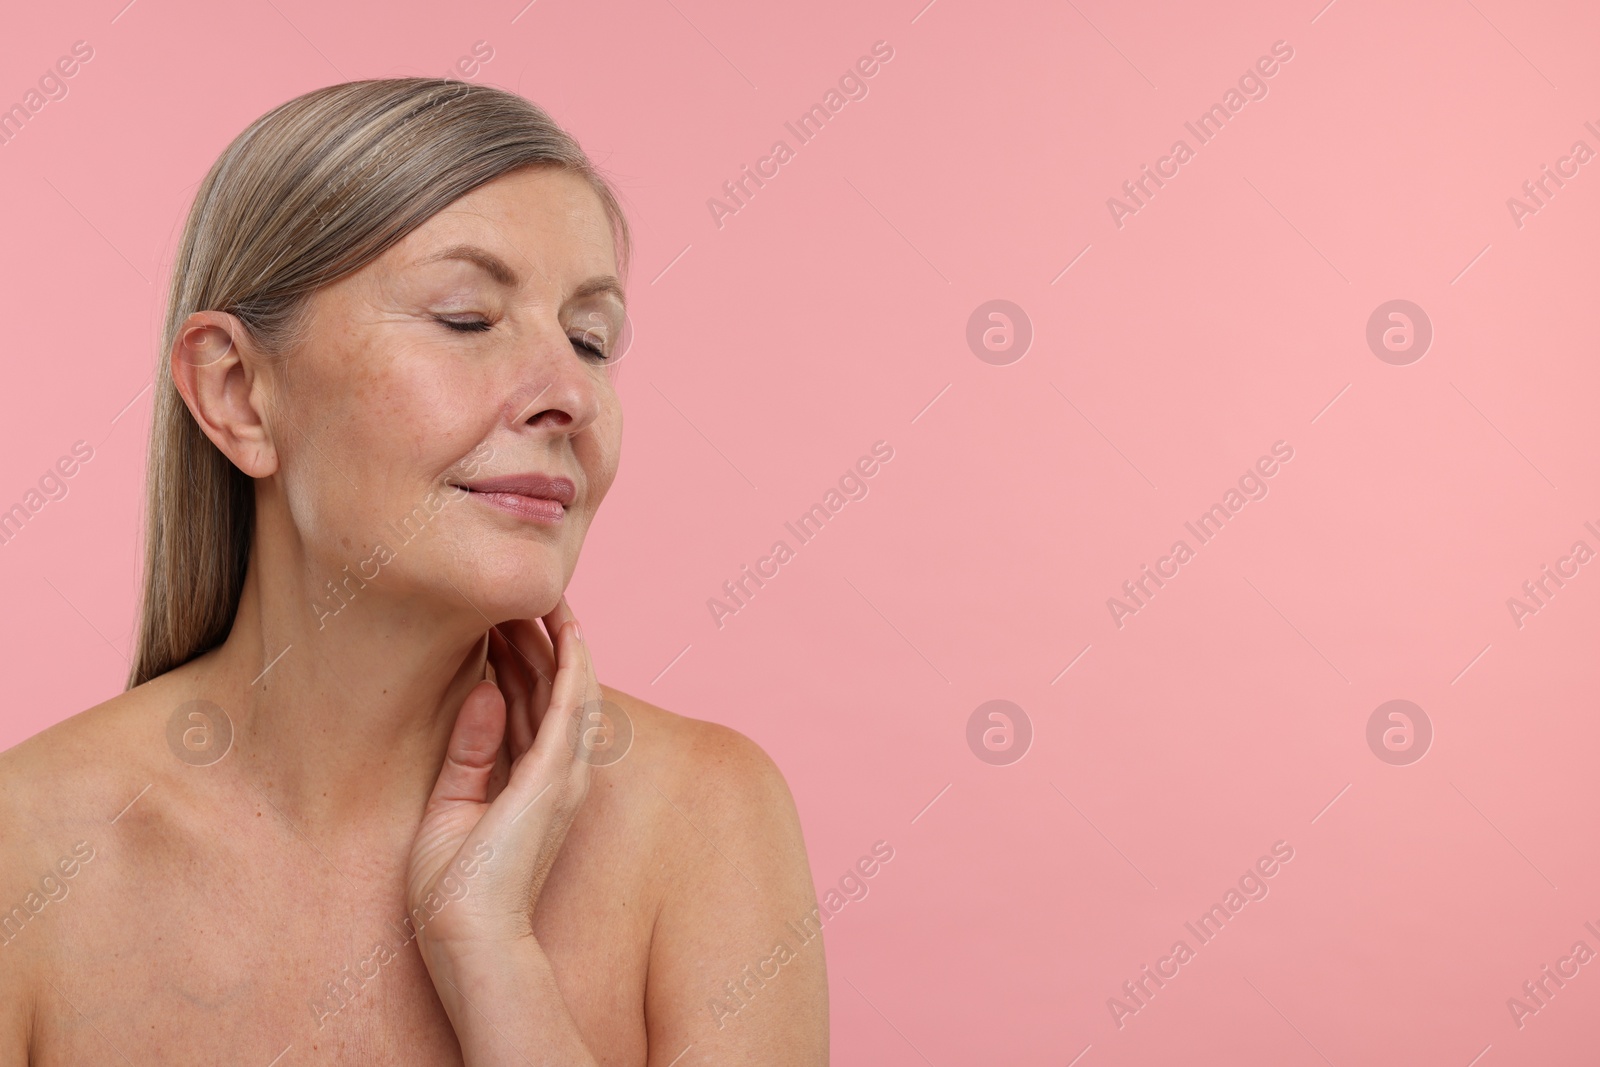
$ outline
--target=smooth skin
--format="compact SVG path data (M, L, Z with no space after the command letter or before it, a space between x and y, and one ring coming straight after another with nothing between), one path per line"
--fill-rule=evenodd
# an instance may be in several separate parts
M828 1062L826 973L815 896L794 801L773 761L741 733L657 708L599 683L586 637L564 595L591 519L616 474L623 421L606 359L624 315L612 237L599 199L579 176L539 166L508 174L460 199L363 269L313 295L307 332L284 358L264 357L238 318L210 310L189 317L170 356L178 388L205 433L256 485L256 531L242 602L221 647L0 754L0 1064L300 1064L819 1065ZM534 471L571 478L577 493L558 523L538 526L453 488L473 479ZM220 759L222 731L187 704L198 699L221 706L233 733ZM631 724L632 744L615 763L593 757L621 730Z

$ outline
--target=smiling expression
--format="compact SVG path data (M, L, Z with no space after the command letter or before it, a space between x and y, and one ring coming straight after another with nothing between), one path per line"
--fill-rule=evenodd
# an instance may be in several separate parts
M280 462L278 478L314 580L386 545L394 557L384 568L385 596L462 599L493 620L541 615L553 606L573 574L584 535L617 470L623 421L607 360L622 335L624 308L610 221L589 182L571 171L543 165L506 174L452 203L364 268L312 294L303 342L274 370L268 414Z

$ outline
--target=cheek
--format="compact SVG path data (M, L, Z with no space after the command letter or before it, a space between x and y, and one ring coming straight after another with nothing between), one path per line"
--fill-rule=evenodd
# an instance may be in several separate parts
M474 372L472 365L405 336L380 336L374 344L330 348L325 358L305 358L293 369L288 408L295 428L304 430L315 446L338 445L340 457L348 457L351 464L379 470L389 468L401 457L424 462L430 456L446 453L459 441L466 441L464 448L482 436L496 409L493 398L485 395L493 386L492 376ZM440 470L458 456L450 455L438 464Z
M435 486L440 475L482 439L494 417L494 404L481 395L493 382L417 344L390 343L377 349L350 348L296 357L288 363L274 438L279 447L282 481L298 526L306 533L317 531L364 543L375 516L405 513Z
M614 393L607 396L590 435L591 444L589 449L579 457L584 466L590 493L592 508L597 507L614 481L619 468L623 425L622 411Z

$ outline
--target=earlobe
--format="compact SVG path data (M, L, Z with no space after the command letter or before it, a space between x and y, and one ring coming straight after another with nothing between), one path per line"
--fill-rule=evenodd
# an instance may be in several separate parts
M231 314L207 311L191 314L177 333L169 359L173 381L200 428L229 460L249 477L268 477L277 470L277 457L268 422L264 416L262 390L270 387L270 382L259 374L261 364L254 354L247 329Z

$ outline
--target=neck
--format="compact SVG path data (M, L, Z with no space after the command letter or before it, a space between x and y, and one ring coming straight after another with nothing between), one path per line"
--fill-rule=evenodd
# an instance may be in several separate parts
M223 645L203 659L203 688L232 718L235 768L300 828L357 828L392 819L402 811L414 821L435 780L457 712L467 692L485 676L487 620L463 603L458 611L442 610L435 600L397 599L376 582L348 584L340 600L327 587L328 576L297 549L258 535L232 629Z

